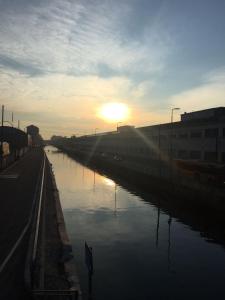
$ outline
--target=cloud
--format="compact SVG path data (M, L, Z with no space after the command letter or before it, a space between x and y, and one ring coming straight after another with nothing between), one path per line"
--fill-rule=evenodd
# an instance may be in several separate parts
M0 74L0 80L1 98L8 110L14 111L18 118L24 121L25 126L30 122L36 122L44 133L49 124L50 128L54 125L60 127L68 126L67 130L75 126L77 128L88 128L95 127L97 123L101 122L101 128L105 128L103 122L98 119L97 114L98 108L105 103L118 101L129 104L134 101L135 87L132 81L124 77L116 77L104 79L97 76L83 76L77 77L59 74L49 74L44 77L28 77L16 71L12 72Z
M210 108L217 106L225 106L225 69L221 69L219 70L214 70L210 72L204 76L202 84L197 87L182 92L178 94L172 96L169 100L172 106L176 106L180 107L184 111L189 111L205 109Z
M43 75L44 73L43 71L36 67L28 64L26 62L18 61L9 57L5 55L1 55L0 53L0 69L5 69L14 70L19 72L23 74L26 74L30 76L34 76Z
M35 71L48 72L67 74L77 76L86 75L115 76L115 73L131 75L140 72L146 73L159 71L163 68L169 45L159 20L155 21L153 29L148 31L137 23L142 32L141 39L135 39L123 29L129 27L129 23L135 24L133 17L135 7L127 3L100 1L61 1L57 0L53 2L49 1L29 1L29 5L25 2L19 6L15 2L12 6L0 4L0 8L4 8L0 14L0 31L2 42L0 48L0 53L6 60L7 67L14 67L17 71L26 72L32 75Z

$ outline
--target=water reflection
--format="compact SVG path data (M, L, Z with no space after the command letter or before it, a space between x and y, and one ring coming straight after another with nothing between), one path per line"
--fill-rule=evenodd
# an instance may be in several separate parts
M109 178L95 170L91 170L61 153L47 152L49 158L54 167L57 182L63 207L68 230L70 235L77 260L82 287L84 291L84 298L87 299L88 282L87 273L85 268L83 247L86 240L93 248L95 273L93 277L93 299L122 299L213 299L216 290L218 300L224 298L225 254L223 247L208 242L200 234L209 237L213 227L202 219L189 216L185 213L170 206L170 202L155 196L148 192L139 191L130 186L125 182L115 177ZM48 150L56 150L49 146Z

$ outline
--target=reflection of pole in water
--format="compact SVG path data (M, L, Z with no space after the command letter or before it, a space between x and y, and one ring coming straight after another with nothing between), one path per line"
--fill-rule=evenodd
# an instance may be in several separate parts
M160 217L160 206L158 206L157 215L157 219L156 234L156 247L158 247L159 232Z
M85 261L88 271L88 299L92 299L92 283L93 267L93 260L92 247L89 247L85 241Z
M82 180L84 183L84 167L83 165L82 174Z
M89 272L88 279L88 299L91 300L92 298L92 276Z
M169 216L168 223L168 271L171 271L171 228L172 218L173 217Z
M93 185L93 190L95 193L95 170L92 172L94 172Z
M115 183L114 197L114 204L115 202L114 213L116 217L117 207L117 184Z

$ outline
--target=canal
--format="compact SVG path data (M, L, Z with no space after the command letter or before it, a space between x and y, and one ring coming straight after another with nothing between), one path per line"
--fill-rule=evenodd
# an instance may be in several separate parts
M85 240L93 249L94 263L94 272L92 286L92 299L100 300L165 299L225 299L225 249L223 245L207 237L205 233L195 229L190 222L186 223L162 209L155 203L160 203L160 199L150 193L139 194L132 188L123 188L117 181L96 172L82 165L65 154L58 152L56 148L49 146L45 148L48 157L53 166L68 232L71 239L84 298L88 300L88 275L84 255L84 244ZM210 232L210 225L203 224L207 231Z

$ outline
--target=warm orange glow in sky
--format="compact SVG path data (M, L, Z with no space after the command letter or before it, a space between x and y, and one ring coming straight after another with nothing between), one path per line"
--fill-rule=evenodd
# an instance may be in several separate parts
M99 111L99 116L108 122L112 122L125 121L129 116L129 110L128 106L122 103L118 103L114 102L115 103L108 103L102 106Z

